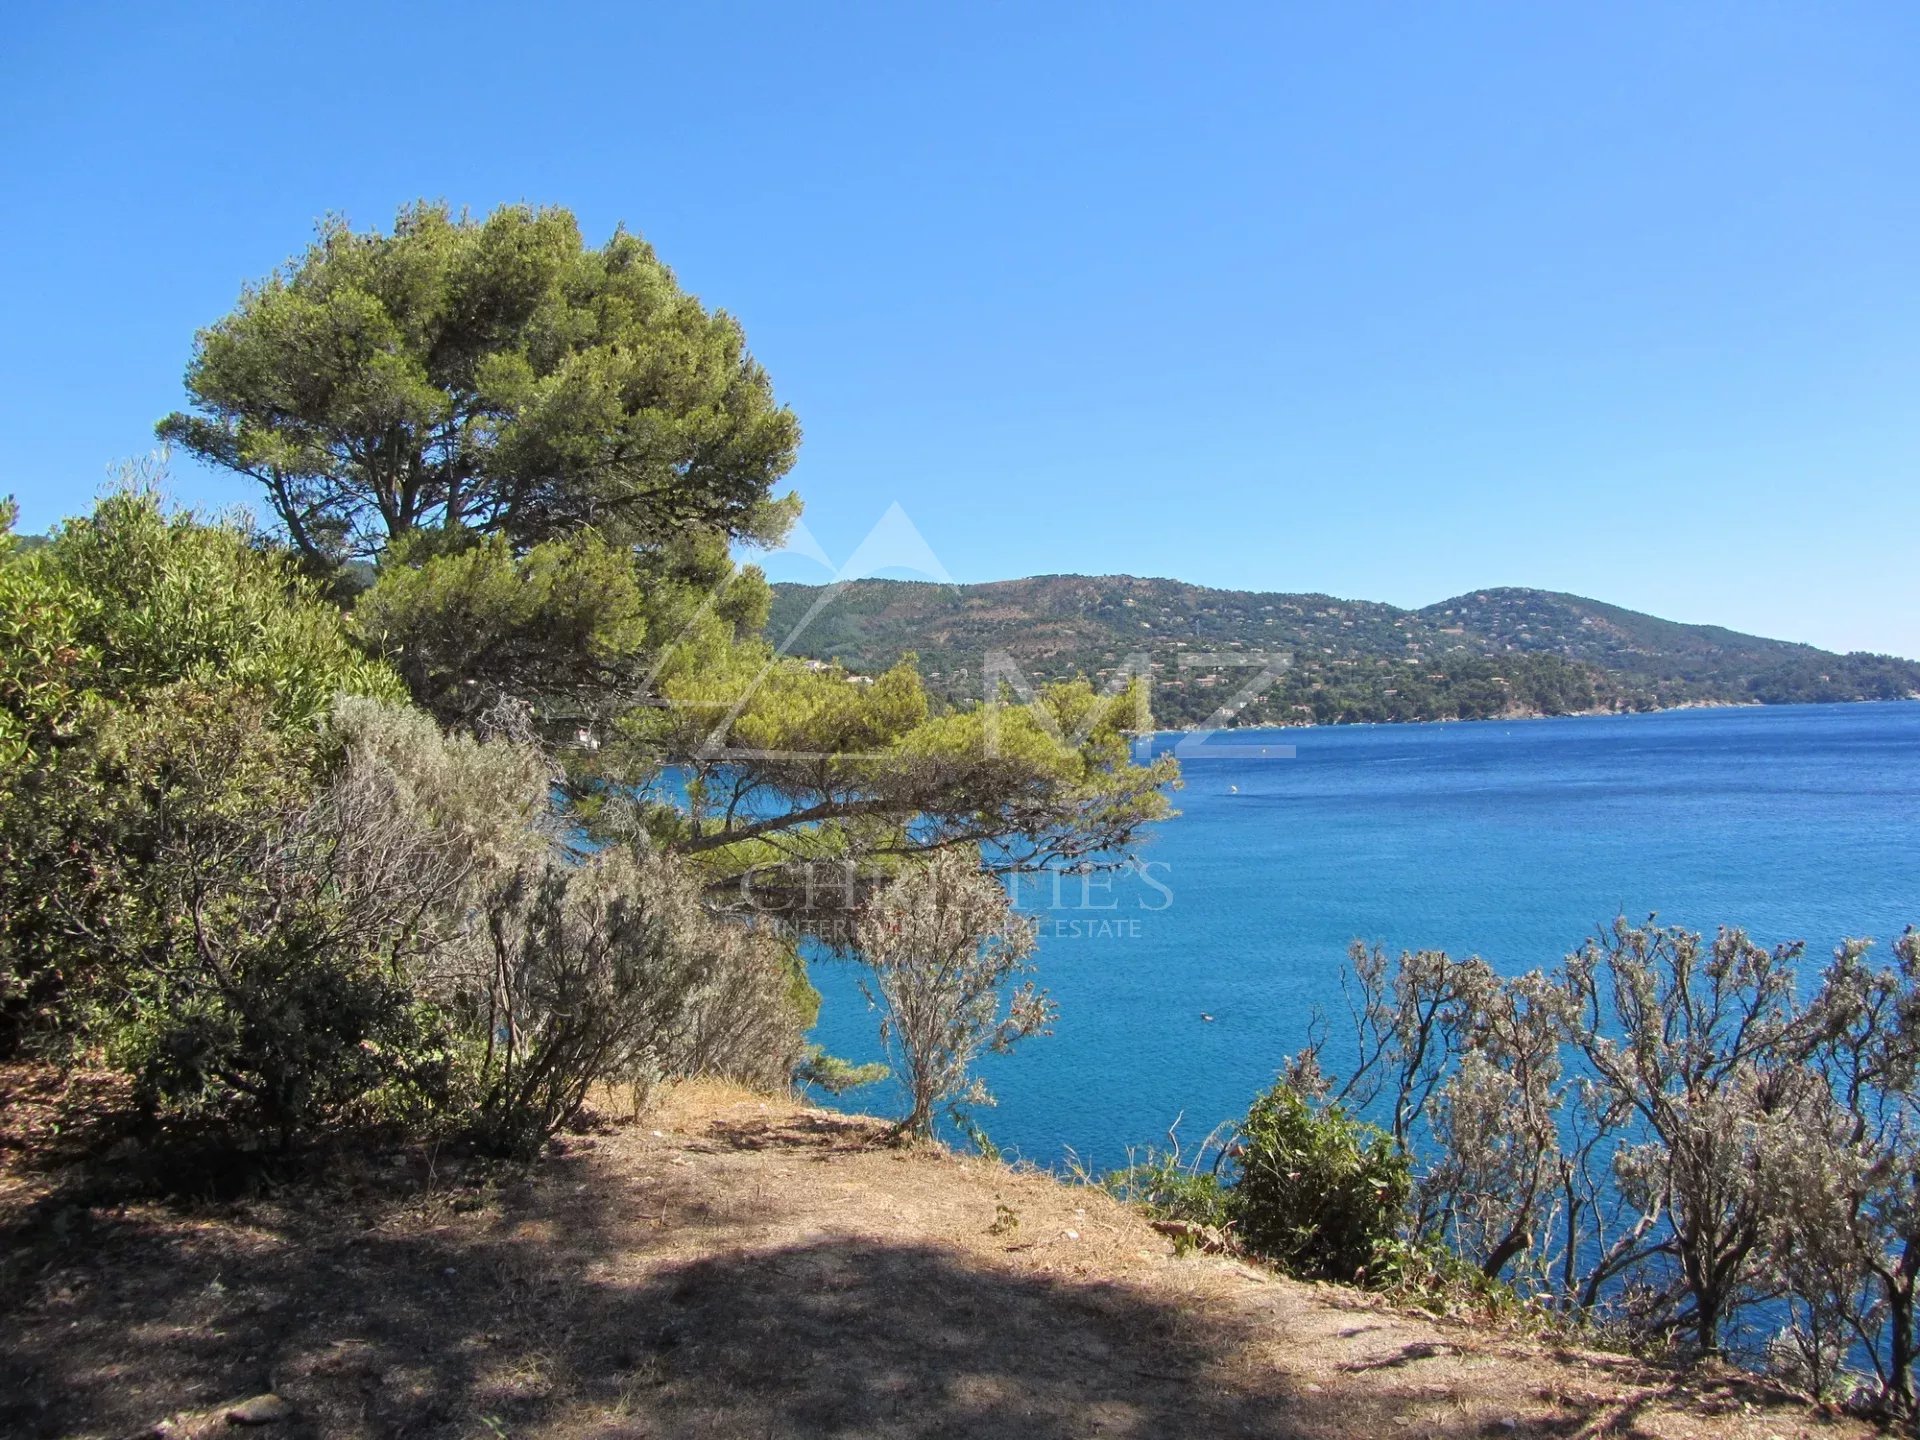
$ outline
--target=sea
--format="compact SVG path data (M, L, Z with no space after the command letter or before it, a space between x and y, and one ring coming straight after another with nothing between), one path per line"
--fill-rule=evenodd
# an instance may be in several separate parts
M1920 916L1920 701L1865 704L1697 709L1620 716L1165 734L1142 738L1141 753L1177 753L1185 782L1173 798L1180 815L1153 827L1134 868L1117 875L1061 872L1018 884L1014 901L1039 927L1035 977L1059 1006L1054 1030L980 1066L998 1104L973 1116L1002 1153L1048 1167L1112 1168L1174 1134L1189 1150L1239 1114L1320 1025L1331 1070L1347 1055L1344 975L1350 942L1480 955L1505 974L1551 965L1620 915L1701 929L1738 925L1766 944L1805 941L1810 971L1845 937L1874 937L1883 947ZM881 1059L877 1022L851 962L819 959L812 974L825 999L814 1039L845 1059ZM873 1113L896 1113L900 1098L890 1080L819 1103Z

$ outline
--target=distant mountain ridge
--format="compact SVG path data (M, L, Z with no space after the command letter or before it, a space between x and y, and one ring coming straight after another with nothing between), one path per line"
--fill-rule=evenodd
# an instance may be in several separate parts
M1689 704L1820 702L1920 697L1920 662L1858 652L1846 655L1707 625L1682 624L1569 594L1510 587L1474 591L1415 610L1313 594L1220 590L1170 580L1120 576L1049 575L971 585L864 579L845 585L795 637L789 651L871 674L913 651L931 691L957 704L982 697L986 656L999 651L1035 682L1081 675L1109 681L1137 654L1149 657L1157 722L1271 724L1420 720L1641 710ZM766 634L784 643L826 587L778 583ZM1243 696L1263 667L1221 661L1255 656L1280 657L1257 695ZM1215 712L1240 695L1230 717Z

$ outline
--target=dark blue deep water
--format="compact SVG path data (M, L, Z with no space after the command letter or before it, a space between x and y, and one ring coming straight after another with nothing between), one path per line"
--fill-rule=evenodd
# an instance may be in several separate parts
M1099 1169L1125 1162L1127 1146L1160 1141L1177 1115L1188 1145L1243 1110L1323 1010L1337 1036L1344 1013L1339 981L1350 940L1479 954L1507 973L1551 963L1619 913L1707 929L1737 923L1765 942L1803 939L1816 959L1844 936L1889 938L1920 918L1920 703L1703 710L1539 721L1224 732L1185 760L1178 818L1159 827L1141 854L1149 872L1108 882L1068 875L1021 888L1019 903L1042 923L1038 978L1061 1006L1057 1031L983 1067L1000 1105L977 1116L997 1145L1044 1165L1073 1154ZM877 1028L848 965L823 961L814 970L826 1000L816 1037L835 1053L860 1060L878 1056ZM886 1111L898 1097L884 1084L842 1098L844 1108ZM1152 746L1169 750L1184 737L1164 734Z

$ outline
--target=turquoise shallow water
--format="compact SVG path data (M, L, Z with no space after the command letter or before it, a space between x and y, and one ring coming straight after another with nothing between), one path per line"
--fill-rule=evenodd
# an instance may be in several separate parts
M1736 922L1767 942L1804 938L1816 957L1848 934L1889 938L1920 918L1920 703L1706 710L1520 722L1228 732L1217 739L1233 753L1186 757L1178 818L1160 827L1142 853L1149 872L1105 884L1072 876L1023 888L1019 903L1041 921L1040 978L1062 1010L1056 1031L984 1066L1000 1105L979 1115L996 1144L1044 1165L1071 1153L1101 1169L1124 1162L1126 1147L1160 1139L1178 1115L1188 1143L1240 1112L1304 1038L1315 1009L1343 1018L1339 979L1350 939L1480 954L1506 972L1550 963L1620 912L1706 928ZM816 1037L836 1053L865 1060L878 1054L874 1020L846 964L815 965L825 1003ZM843 1098L844 1108L885 1110L897 1099L884 1084Z

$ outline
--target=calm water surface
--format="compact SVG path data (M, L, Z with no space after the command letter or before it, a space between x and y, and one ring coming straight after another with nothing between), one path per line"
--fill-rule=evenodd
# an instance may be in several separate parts
M1056 1032L984 1067L1000 1105L978 1117L1003 1148L1048 1165L1072 1152L1101 1169L1124 1162L1127 1145L1160 1140L1177 1115L1188 1143L1240 1112L1304 1038L1315 1009L1343 1018L1339 979L1351 939L1479 954L1507 973L1551 963L1618 913L1700 927L1739 923L1767 943L1802 938L1818 954L1850 934L1889 938L1920 918L1920 703L1706 710L1523 722L1237 731L1216 738L1234 754L1185 758L1179 818L1159 827L1143 852L1148 876L1025 886L1019 903L1041 921L1040 978L1062 1010ZM838 1055L876 1058L875 1022L847 965L822 962L814 974L826 998L816 1037ZM882 1085L838 1101L849 1109L886 1109L898 1098ZM1183 737L1164 735L1152 747L1167 751Z

